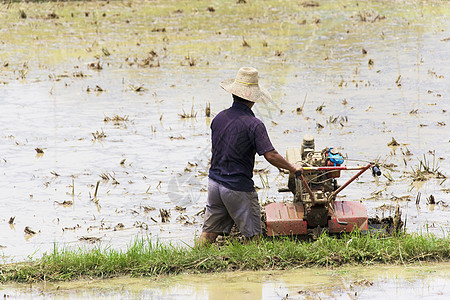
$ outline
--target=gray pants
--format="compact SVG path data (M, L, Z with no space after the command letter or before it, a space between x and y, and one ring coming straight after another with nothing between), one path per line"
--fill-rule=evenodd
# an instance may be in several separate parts
M202 229L204 232L222 234L229 234L233 224L235 223L242 234L247 237L262 234L260 208L257 192L246 192L231 190L210 179L209 178L208 189L208 196L204 220L204 224Z

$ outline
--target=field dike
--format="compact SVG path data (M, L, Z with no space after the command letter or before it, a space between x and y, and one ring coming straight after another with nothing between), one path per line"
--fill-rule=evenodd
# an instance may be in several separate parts
M124 251L99 246L89 250L84 249L72 250L60 249L55 245L54 251L35 261L4 265L0 266L0 281L4 283L12 281L26 283L45 281L61 281L88 278L109 278L121 276L130 276L134 277L170 275L185 273L200 273L245 270L275 270L319 266L330 268L346 265L401 264L411 264L421 262L448 262L450 258L450 240L447 236L442 238L429 234L404 234L393 236L370 235L355 232L337 237L324 234L314 241L302 241L286 237L274 239L266 238L245 244L231 241L222 246L213 245L206 247L185 247L161 244L147 239L137 239Z

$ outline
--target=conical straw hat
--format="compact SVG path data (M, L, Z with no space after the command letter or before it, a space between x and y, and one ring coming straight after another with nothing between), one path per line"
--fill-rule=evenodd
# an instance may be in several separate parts
M238 72L235 79L227 79L222 81L220 85L224 90L240 97L249 101L257 103L267 103L272 100L270 94L264 89L259 86L258 81L258 72L255 68L249 67L242 67Z

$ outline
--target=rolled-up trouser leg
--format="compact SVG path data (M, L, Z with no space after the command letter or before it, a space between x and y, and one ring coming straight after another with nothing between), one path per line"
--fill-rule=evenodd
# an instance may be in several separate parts
M236 191L229 189L210 179L209 178L208 195L208 199L203 227L203 231L207 232L222 233L228 234L234 222L245 237L251 237L262 233L260 213L260 207L257 194L256 192L250 192Z
M202 229L205 232L221 234L229 234L231 230L232 226L234 222L227 210L221 199L220 194L220 184L210 179L209 178L208 187L208 195L205 214L204 219L204 223Z

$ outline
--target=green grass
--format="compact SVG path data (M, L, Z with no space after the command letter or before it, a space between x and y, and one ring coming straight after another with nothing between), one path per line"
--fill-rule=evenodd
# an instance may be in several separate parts
M52 252L35 261L0 266L0 282L14 281L27 283L45 280L53 281L70 280L82 278L108 278L127 275L136 277L141 276L154 276L184 273L198 273L243 270L256 270L283 269L318 266L329 267L360 264L365 265L380 263L406 264L424 261L450 261L450 241L448 237L441 238L431 235L406 234L393 237L384 237L364 235L356 232L338 238L324 234L314 241L300 241L288 238L272 239L264 239L244 245L236 242L229 242L224 246L213 245L206 247L196 247L192 248L154 243L149 240L138 239L125 251L98 247L92 250L67 250L55 248Z

